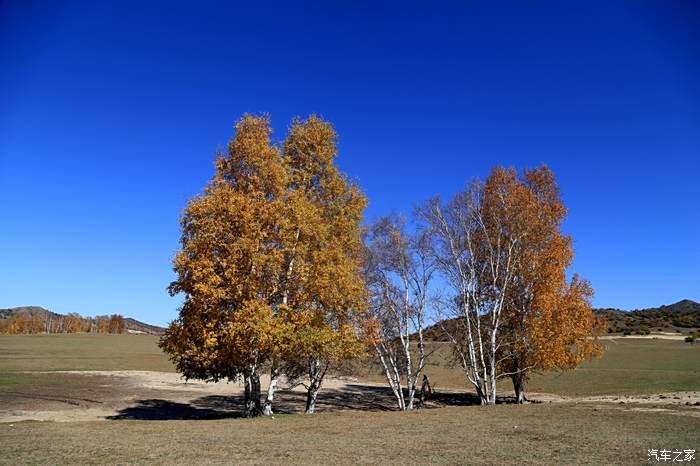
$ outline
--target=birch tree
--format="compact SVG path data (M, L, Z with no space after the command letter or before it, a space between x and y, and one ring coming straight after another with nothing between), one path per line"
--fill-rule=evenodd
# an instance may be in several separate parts
M336 136L331 124L313 115L306 120L294 120L282 145L272 144L269 117L245 115L236 125L236 134L229 144L227 153L217 158L215 175L203 194L194 198L185 210L182 220L182 248L174 260L178 278L170 286L170 293L184 293L185 300L177 320L171 324L160 343L185 376L209 380L242 378L245 385L245 415L271 414L277 383L285 368L298 367L302 357L311 379L307 411L311 412L326 372L322 365L350 355L344 342L351 343L353 310L363 307L364 293L360 259L361 246L360 223L366 201L358 187L348 182L335 165ZM265 402L261 404L260 369L266 365L270 366L270 381Z
M80 316L76 313L69 313L64 317L63 326L65 332L70 333L75 333L81 331L81 320Z
M525 385L531 372L550 369L573 369L587 358L602 353L602 347L595 338L602 325L594 316L590 302L593 290L588 282L575 274L568 283L565 272L571 264L574 254L571 237L561 232L561 225L566 213L554 175L548 167L544 165L533 169L526 169L518 181L521 186L517 200L519 215L517 222L508 228L519 231L524 242L513 285L510 289L504 311L504 321L499 362L504 374L511 377L518 404L525 401Z
M497 379L503 375L498 373L499 333L505 300L512 285L521 255L523 239L519 231L508 228L519 214L516 202L518 186L512 175L512 171L496 167L484 183L477 180L470 182L465 190L456 194L449 202L445 203L436 198L429 201L421 210L422 216L430 226L433 250L437 265L452 291L451 299L444 303L447 314L456 319L456 331L443 328L453 344L469 384L474 388L482 404L495 404L497 393Z
M366 265L367 284L370 291L370 317L365 324L367 340L378 358L387 381L396 399L399 410L413 410L417 383L424 368L427 356L423 332L425 328L428 310L429 286L435 270L435 264L428 247L428 238L424 232L409 233L404 219L396 217L385 217L377 220L370 228L367 236Z
M178 317L168 328L160 343L185 377L216 381L221 379L236 380L242 377L244 384L244 412L247 417L261 414L259 369L274 349L277 332L273 303L278 292L284 253L280 248L280 235L285 232L283 222L286 175L278 149L271 144L269 117L245 115L236 125L236 133L229 144L227 154L219 156L216 162L216 173L203 194L191 200L182 217L182 248L175 257L174 266L177 278L169 287L171 294L184 293L185 299Z
M445 307L451 310L455 325L443 328L453 343L467 378L484 404L495 404L498 378L512 378L517 401L524 401L524 386L531 370L573 368L587 357L600 352L595 336L599 325L593 315L590 304L592 289L589 283L575 275L571 282L566 283L566 270L574 256L570 237L561 233L560 226L566 213L553 174L545 165L525 172L521 178L513 168L495 167L484 183L474 181L447 204L433 198L421 211L431 227L433 250L440 268L453 292Z
M284 352L282 362L291 378L299 378L300 368L305 374L307 393L306 413L313 414L318 393L329 370L336 368L343 360L357 356L360 352L360 344L354 323L359 311L365 309L366 297L362 268L361 222L366 200L358 187L347 181L334 162L337 155L336 134L330 123L313 115L307 119L293 121L284 144L284 154L290 182L290 203L295 206L295 246L291 252L294 258L286 279L288 298L284 305L288 313L288 329L283 344Z

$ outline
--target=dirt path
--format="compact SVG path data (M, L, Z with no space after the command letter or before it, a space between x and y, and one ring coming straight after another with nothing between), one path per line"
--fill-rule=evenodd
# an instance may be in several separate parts
M597 409L609 409L628 410L653 413L658 412L663 412L674 415L700 418L700 392L693 391L689 392L669 392L660 394L613 396L566 397L550 394L531 394L531 400L537 402L580 403L592 405ZM687 409L678 409L682 407Z
M610 395L575 397L568 397L559 395L542 393L534 393L528 394L528 398L532 401L539 402L565 402L588 403L646 404L663 405L682 405L687 406L691 405L700 407L700 391L689 391L687 392L670 392L658 394L638 395Z
M633 339L651 339L674 340L683 340L687 337L685 335L673 333L655 333L657 334L641 335L629 335L625 336L621 335L609 335L599 336L598 339L603 340Z
M185 381L176 373L145 371L67 371L63 372L24 372L24 384L0 386L0 423L29 420L65 422L114 419L214 419L239 416L241 409L243 387L241 383ZM691 406L678 413L700 417L700 391L641 395L569 397L542 393L528 393L531 402L590 403L607 409L668 410ZM325 383L317 404L318 411L360 410L373 411L393 409L394 401L390 391L382 384L359 382L350 378L329 378ZM303 387L287 387L283 384L276 397L275 412L288 413L302 412L306 394ZM439 394L430 406L463 405L474 403L473 395L466 391L444 389ZM268 377L264 376L260 380L264 389L267 385Z

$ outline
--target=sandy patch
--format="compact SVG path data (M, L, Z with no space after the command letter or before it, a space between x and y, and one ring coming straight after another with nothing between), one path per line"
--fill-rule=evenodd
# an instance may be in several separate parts
M540 402L564 402L587 403L649 404L660 405L682 405L686 406L691 405L700 407L700 392L696 391L689 391L687 392L670 392L657 394L641 395L623 395L617 396L613 395L574 397L568 397L554 394L536 393L528 393L528 397L531 401Z
M185 380L178 373L147 371L126 371L63 371L21 372L30 375L50 375L60 378L70 377L70 383L57 386L52 384L27 386L0 392L0 423L13 422L28 420L61 422L103 420L123 414L136 406L148 406L150 415L157 417L159 411L176 410L184 411L183 417L196 416L201 412L203 416L211 416L220 413L238 412L240 407L227 400L233 397L240 397L244 389L242 382L207 382L196 380ZM324 383L323 391L343 391L355 380L348 378L328 378ZM278 386L288 394L301 409L305 390L302 386L290 387L285 379ZM270 377L262 374L261 381L264 396ZM195 407L187 411L189 405Z
M626 336L620 335L611 335L599 336L598 339L603 340L632 339L648 339L675 340L679 340L683 341L686 337L686 335L671 333L657 333L659 334L639 335L630 335Z

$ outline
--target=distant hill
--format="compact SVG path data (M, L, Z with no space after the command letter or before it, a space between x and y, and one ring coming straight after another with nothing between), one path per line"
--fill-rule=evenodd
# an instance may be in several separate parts
M628 311L612 308L604 308L592 309L597 316L605 317L608 323L608 333L648 334L654 332L691 333L695 330L700 329L700 303L685 299L676 303L653 308L639 309ZM435 341L450 341L442 329L444 325L453 335L457 330L458 321L454 319L446 319L427 328L424 332L425 339Z
M603 308L594 310L597 314L605 317L608 321L609 333L646 333L656 331L670 331L680 333L686 333L690 330L700 328L700 303L685 299L676 303L653 308L639 309L628 311L612 308Z
M165 328L141 322L132 318L125 318L126 329L135 332L142 332L153 335L159 336L163 335L166 329Z
M65 320L67 315L54 312L39 306L22 306L20 307L0 309L0 321L6 321L15 316L23 316L30 317L35 315L40 316L44 321L55 322ZM124 331L130 333L144 333L159 336L163 334L165 329L161 327L145 323L132 318L124 318ZM111 317L105 315L92 318L80 316L82 320L98 320L103 319L107 320Z
M21 314L30 314L34 312L41 312L56 317L61 315L48 310L42 307L36 306L23 306L19 307L0 309L0 319L9 319L12 315Z

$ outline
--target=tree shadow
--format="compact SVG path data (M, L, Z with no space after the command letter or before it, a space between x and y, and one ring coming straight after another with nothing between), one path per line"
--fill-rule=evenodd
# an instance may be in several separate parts
M348 410L359 411L389 411L394 409L395 402L393 394L389 388L357 384L350 384L341 389L325 388L320 391L316 403L315 412L332 412ZM291 414L304 412L306 401L306 392L287 389L280 389L276 391L273 407L274 412L278 414ZM194 407L212 410L241 410L243 405L243 396L228 396L210 395L193 400L189 403Z
M429 403L440 406L460 406L479 405L481 404L480 399L475 393L463 392L444 392L440 391L438 392L434 392L430 398Z
M121 410L115 415L106 417L109 420L208 420L241 417L241 412L218 409L200 408L191 404L181 403L160 399L147 399L143 400L138 400L135 406L125 408Z
M435 392L430 400L431 402L441 406L460 406L481 405L480 399L476 393L464 392ZM517 404L517 398L512 395L499 395L497 397L496 404ZM527 400L527 404L538 404L542 401L534 400Z
M150 399L138 400L136 405L122 409L115 415L106 418L110 420L208 420L243 417L243 395L226 396L209 395L194 399L187 403L182 403L161 399ZM354 383L348 384L341 388L325 388L319 393L316 405L316 412L359 411L367 411L372 412L397 410L395 397L391 389L383 386ZM428 401L421 405L416 395L416 408L431 409L447 406L460 406L479 405L480 401L476 394L465 392L434 392ZM273 409L276 414L286 414L303 413L305 409L306 392L287 389L281 389L276 392ZM515 397L499 397L498 403L515 403Z

